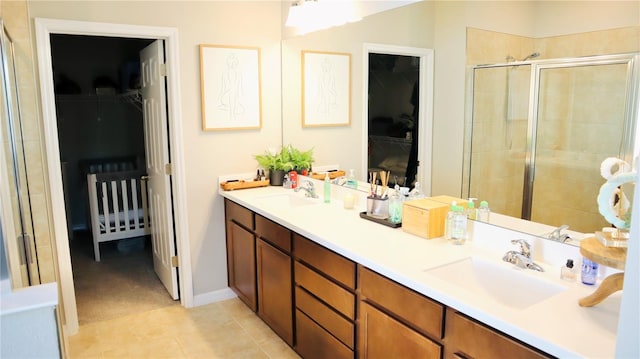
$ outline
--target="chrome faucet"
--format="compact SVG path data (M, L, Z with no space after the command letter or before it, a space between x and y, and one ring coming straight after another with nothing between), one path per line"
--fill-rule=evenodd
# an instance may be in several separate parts
M306 180L299 186L294 189L295 192L299 192L300 190L304 190L305 192L305 197L315 198L319 198L315 191L315 187L313 182Z
M341 177L337 177L332 180L331 183L336 184L340 186L342 186L346 185L347 181L347 177L345 176L339 176Z
M520 252L512 250L507 252L503 257L503 261L505 261L513 264L520 268L526 268L542 272L545 270L540 266L532 261L531 255L530 244L523 239L511 240L511 243L515 245L518 244L520 245Z
M551 232L549 233L548 238L555 241L561 242L563 243L571 240L571 238L569 234L565 233L560 233L564 230L568 229L569 227L570 226L565 224L557 228Z

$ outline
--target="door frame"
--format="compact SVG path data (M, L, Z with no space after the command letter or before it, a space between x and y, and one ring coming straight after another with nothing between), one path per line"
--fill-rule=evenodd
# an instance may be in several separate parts
M432 157L433 109L434 53L432 49L370 43L364 43L362 60L363 66L363 89L362 112L363 116L362 123L363 132L362 136L362 157L363 161L362 166L363 173L368 173L368 155L367 151L368 145L368 118L369 112L368 108L369 70L369 54L374 53L418 57L420 61L419 70L419 94L418 104L419 108L418 121L418 158L419 164L417 174L417 178L421 185L421 189L427 197L431 194Z
M182 123L179 62L178 29L170 27L159 27L40 18L35 18L35 30L44 132L45 157L48 173L48 192L51 203L51 218L53 230L54 260L58 266L58 274L64 317L63 329L66 335L72 335L78 332L78 321L69 245L61 169L54 87L51 56L50 34L69 34L76 35L158 39L165 41L167 81L167 96L170 150L172 166L172 191L177 255L180 266L178 267L180 298L181 305L188 308L193 306L193 292L189 237L187 223L186 188L182 134Z

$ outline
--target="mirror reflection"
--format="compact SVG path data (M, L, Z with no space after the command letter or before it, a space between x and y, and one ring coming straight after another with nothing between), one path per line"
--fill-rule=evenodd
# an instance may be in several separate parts
M523 206L529 208L525 218L548 225L538 229L515 229L535 235L546 235L554 228L568 224L569 230L592 232L608 225L598 212L595 199L604 180L599 174L600 162L610 156L628 158L638 151L633 149L635 120L628 120L627 113L635 105L626 99L629 65L621 62L616 64L599 64L595 72L590 72L595 65L579 64L564 66L565 60L594 56L640 52L640 36L637 18L625 17L624 5L616 8L599 3L574 2L557 7L545 2L454 2L421 2L367 17L360 22L283 41L283 143L324 143L335 135L334 143L345 144L339 154L316 147L317 164L338 164L344 169L355 168L359 179L365 182L368 166L368 119L357 95L363 92L362 45L369 42L437 49L434 89L434 131L428 142L420 145L433 147L432 185L424 190L429 194L467 198L472 197L488 201L492 211L512 216L515 223L523 214ZM352 72L352 128L340 130L302 131L298 119L300 77L295 75L300 49L349 52L353 53ZM474 102L473 92L485 101L494 125L476 123L472 115L483 106ZM548 207L558 207L564 217L549 216ZM571 121L559 121L561 111L571 113ZM522 20L518 25L504 20L510 14ZM590 104L586 107L572 101L580 95ZM490 150L499 145L507 149L501 155ZM536 110L535 127L530 126L530 112ZM461 72L466 75L466 88L458 78ZM585 22L584 18L595 14L597 21ZM600 138L603 132L615 134L605 140ZM389 32L385 35L378 33L379 28ZM526 170L525 159L533 166ZM609 96L600 96L598 91L607 92ZM573 14L570 20L560 14ZM474 151L487 151L483 157ZM487 161L493 166L482 168ZM455 17L461 11L468 15ZM489 181L475 183L478 178ZM537 11L526 11L532 6ZM496 197L502 191L506 196Z

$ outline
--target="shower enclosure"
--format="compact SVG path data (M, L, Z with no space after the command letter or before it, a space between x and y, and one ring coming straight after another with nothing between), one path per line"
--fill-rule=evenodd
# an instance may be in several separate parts
M0 152L0 158L2 162L0 170L0 227L2 237L7 254L12 286L17 288L40 284L39 270L37 263L34 230L26 171L22 126L18 94L19 82L17 76L14 49L11 37L3 25L2 19L0 19L0 84L0 137L1 141Z
M463 184L462 196L488 200L492 211L555 226L568 224L573 231L593 232L609 225L599 213L596 199L601 185L605 182L600 173L600 165L605 158L618 157L631 164L638 151L637 134L640 54L627 54L544 60L527 60L537 57L537 53L524 60L488 65L477 65L470 70L470 105L466 124ZM626 188L627 198L632 199L632 189Z

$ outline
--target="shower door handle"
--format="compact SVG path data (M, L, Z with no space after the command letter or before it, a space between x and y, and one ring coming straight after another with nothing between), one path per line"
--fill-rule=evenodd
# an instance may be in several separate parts
M26 264L30 265L33 264L33 258L31 250L30 242L30 237L28 234L24 233L23 232L22 239L25 250Z

